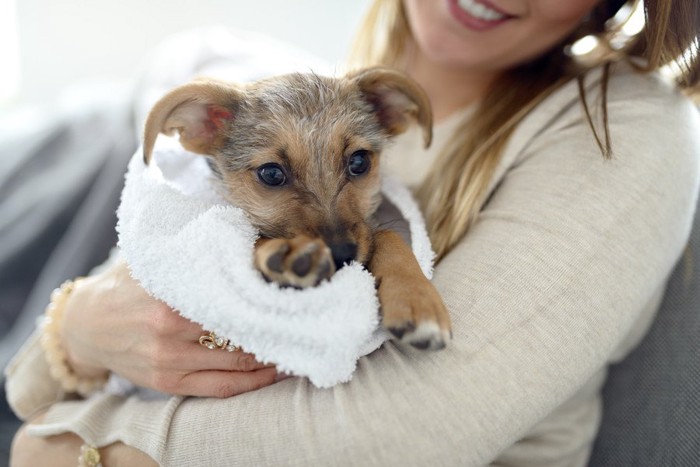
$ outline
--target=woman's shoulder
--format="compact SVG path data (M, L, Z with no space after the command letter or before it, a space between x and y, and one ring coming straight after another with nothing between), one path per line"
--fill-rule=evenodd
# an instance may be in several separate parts
M604 70L596 69L589 72L583 81L586 102L590 117L586 115L586 109L582 103L579 83L575 79L567 83L551 94L529 113L513 134L512 156L517 159L528 153L528 149L542 140L559 139L563 137L579 139L577 150L600 155L600 149L595 140L592 127L599 138L603 138L607 127L612 140L620 149L643 147L653 140L655 148L668 142L673 147L682 146L689 157L698 157L700 153L700 113L697 106L662 72L644 73L636 70L629 64L619 63L611 66L604 85Z
M697 106L677 87L669 70L664 70L653 72L641 72L634 69L630 64L620 63L611 67L606 98L610 108L608 114L610 118L615 119L615 109L624 117L632 117L636 115L646 118L655 123L661 121L667 123L663 126L675 126L680 123L679 129L690 125L696 129L700 126ZM595 94L598 99L602 91L598 85Z
M583 84L587 103L593 122L602 121L603 111L602 103L606 102L607 120L610 125L625 126L658 134L668 129L675 133L687 130L697 133L700 129L700 119L697 106L676 86L670 73L665 71L645 72L636 69L630 64L622 62L610 65L606 83L603 67L592 70L584 77ZM573 120L581 121L583 114L579 83L573 79L554 93L540 107L533 112L533 117L540 113L552 115L553 108L559 108L561 119L565 125L571 124ZM588 123L584 117L584 123Z
M603 69L592 70L583 81L589 116L582 104L579 85L575 80L564 85L545 99L524 118L514 132L501 161L498 174L501 178L513 169L538 168L527 173L561 173L567 170L577 173L589 173L592 178L616 176L618 187L643 186L678 192L691 197L697 192L698 177L700 173L700 114L695 104L661 73L642 73L625 64L616 64L611 67L606 86L603 85ZM605 160L601 147L606 145L607 133L612 155L610 160Z

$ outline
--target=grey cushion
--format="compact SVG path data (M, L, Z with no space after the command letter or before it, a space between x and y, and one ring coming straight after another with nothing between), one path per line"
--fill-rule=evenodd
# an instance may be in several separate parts
M697 212L687 252L673 272L658 316L640 346L621 363L612 367L603 393L604 401L603 421L590 462L590 466L654 466L700 466L700 216Z
M136 148L137 140L132 128L130 99L125 95L123 100L101 100L63 110L43 110L43 119L36 119L32 125L22 125L12 131L0 130L0 158L4 163L0 169L0 368L4 368L9 360L33 329L36 317L43 312L52 289L68 278L84 275L93 267L106 259L109 251L116 244L115 215L127 162Z

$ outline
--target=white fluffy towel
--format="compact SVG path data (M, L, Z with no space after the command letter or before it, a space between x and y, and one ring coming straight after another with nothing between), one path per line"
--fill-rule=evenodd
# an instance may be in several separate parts
M257 234L243 211L224 202L214 192L209 168L204 157L187 152L173 138L159 137L150 166L145 166L140 150L130 162L118 215L119 246L133 276L150 293L205 329L226 337L263 362L274 362L280 371L306 377L317 387L328 387L350 380L358 359L376 349L389 337L379 326L378 305L373 277L357 263L342 268L332 278L316 287L298 290L267 283L253 265L253 249ZM384 176L382 192L409 222L413 250L426 276L431 276L433 254L419 209L406 188L394 179Z

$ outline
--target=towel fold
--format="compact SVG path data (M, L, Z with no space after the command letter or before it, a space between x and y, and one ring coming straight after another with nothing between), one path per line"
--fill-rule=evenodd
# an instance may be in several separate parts
M118 213L119 247L133 275L150 294L177 310L181 315L230 340L265 363L275 363L279 371L306 377L317 387L328 387L350 380L359 358L379 347L389 336L379 325L378 303L373 276L356 262L338 270L331 279L315 287L301 290L280 287L266 281L253 265L253 251L257 233L242 210L224 202L213 190L212 175L204 157L184 151L175 139L161 137L156 145L151 164L146 166L139 151L131 160ZM433 255L420 211L406 188L391 177L383 175L382 193L409 223L412 248L426 276L431 276Z

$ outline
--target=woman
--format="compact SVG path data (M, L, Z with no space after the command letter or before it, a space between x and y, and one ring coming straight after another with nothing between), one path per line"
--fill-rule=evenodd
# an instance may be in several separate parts
M175 394L226 397L222 400L174 397L167 401L141 401L100 395L86 402L57 402L46 415L39 410L56 401L57 385L49 382L41 351L28 345L8 371L8 393L16 411L38 425L17 435L13 452L15 465L61 458L73 462L83 441L97 446L107 467L112 459L139 465L274 465L291 463L381 465L432 463L444 465L586 465L600 417L600 390L608 363L621 358L639 341L658 306L666 278L684 248L698 190L700 119L689 100L655 73L663 65L678 58L678 87L697 91L698 67L696 54L682 55L697 40L700 10L694 1L646 2L647 24L641 37L630 41L604 25L624 2L591 0L456 1L376 0L357 38L355 62L364 65L380 63L404 69L427 89L437 121L434 146L426 153L407 133L384 162L417 191L439 259L434 280L453 317L454 339L444 352L416 355L389 344L362 360L351 383L318 391L297 377L276 383L275 369L264 368L239 353L208 352L195 343L202 330L182 320L137 288L121 264L80 284L66 299L61 343L73 371L84 381L99 380L110 370L139 384ZM575 40L592 33L606 41L622 40L621 50L597 53L599 59L583 64L566 55Z

